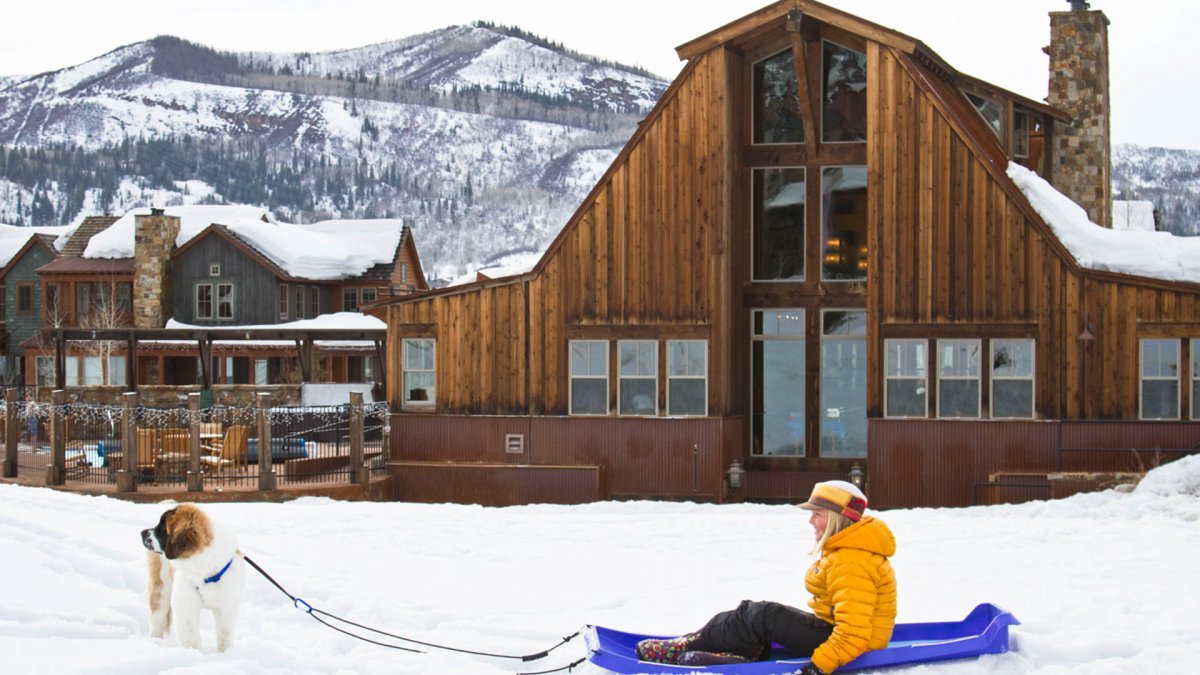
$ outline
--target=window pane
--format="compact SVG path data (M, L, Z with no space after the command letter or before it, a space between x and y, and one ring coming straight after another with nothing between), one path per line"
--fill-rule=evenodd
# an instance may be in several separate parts
M788 310L755 310L753 315L754 319L754 335L789 335L804 336L804 313L802 309L790 309Z
M1156 377L1177 378L1179 371L1179 357L1178 342L1174 340L1142 340L1142 377Z
M861 310L849 310L845 311L835 310L822 312L822 334L826 336L866 336L866 312Z
M1144 380L1142 387L1142 418L1147 419L1176 419L1178 415L1178 391L1177 382L1170 380Z
M805 170L801 168L783 169L755 169L753 173L753 280L803 280L805 272L804 251L806 184Z
M707 375L706 361L706 341L668 341L668 372L671 377L682 376L703 377Z
M1033 380L1018 380L994 380L992 386L992 416L996 418L1033 418Z
M927 409L925 396L927 392L925 382L921 380L896 380L888 379L886 385L886 396L887 400L886 417L926 417Z
M998 138L1001 136L1001 123L1002 109L999 103L973 94L967 94L967 97L983 118L989 127Z
M361 302L364 303L372 302L376 300L377 294L376 288L372 287L361 289Z
M234 315L233 300L233 286L229 284L219 284L217 287L218 299L217 297L217 319L232 319Z
M211 319L213 315L212 292L212 288L211 284L201 284L196 287L197 306L196 306L197 318L204 319Z
M707 342L700 340L680 340L667 342L668 360L668 415L705 415L707 411Z
M343 296L342 311L356 311L358 307L358 294L356 288L343 288Z
M434 370L434 340L413 339L404 341L404 370Z
M571 414L607 414L607 380L598 378L573 378L571 389Z
M1018 111L1014 111L1013 138L1013 155L1018 158L1023 158L1028 157L1029 151L1029 117L1028 113Z
M867 448L866 383L866 339L826 339L821 342L821 402L820 455L830 457L865 457Z
M113 385L126 385L126 356L121 356L111 356L109 359L108 380L108 384Z
M73 357L65 359L65 382L66 386L79 386L80 382L79 368L78 359Z
M762 340L753 342L752 359L753 453L767 455L803 455L805 450L805 341L793 340Z
M655 379L620 379L619 390L619 412L623 415L656 415L656 393Z
M653 341L626 341L620 343L620 375L625 376L637 376L654 377L657 373L657 343Z
M670 381L668 394L670 402L668 414L676 416L685 415L706 415L706 408L705 381L696 379L675 379Z
M571 376L607 376L607 351L608 343L604 341L571 341Z
M979 345L978 341L946 340L939 340L938 345L940 357L939 362L939 377L966 377L977 378L979 374Z
M754 143L804 143L804 134L793 54L790 49L755 64L753 73L754 91Z
M55 377L55 367L53 357L37 356L35 361L37 385L40 387L52 387L56 386Z
M867 172L865 166L828 167L822 170L822 217L823 239L822 278L830 280L865 280L868 266L867 221Z
M924 340L888 340L887 346L886 373L888 377L915 377L924 379L926 375L926 345Z
M845 142L864 141L866 137L866 54L825 41L824 52L824 84L822 137L825 142Z
M435 400L435 378L434 373L427 371L410 371L404 373L404 396L406 402L431 402Z
M979 380L941 380L939 384L938 399L939 399L938 416L949 418L953 417L974 418L979 416Z
M993 356L993 377L1002 378L1031 378L1033 374L1033 356L1034 340L992 340Z
M83 382L84 386L92 386L101 385L103 381L102 361L100 357L96 356L86 356L83 361Z

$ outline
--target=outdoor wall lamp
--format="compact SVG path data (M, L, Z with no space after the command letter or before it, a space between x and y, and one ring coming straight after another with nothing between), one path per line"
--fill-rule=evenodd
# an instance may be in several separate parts
M849 482L861 489L865 486L865 471L860 463L855 462L852 466L849 472Z
M742 486L745 472L739 460L734 459L731 463L726 472L729 486L732 490L739 490Z

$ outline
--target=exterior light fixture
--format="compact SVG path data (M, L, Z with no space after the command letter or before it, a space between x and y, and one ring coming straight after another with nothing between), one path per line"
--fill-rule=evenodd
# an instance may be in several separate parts
M861 489L865 486L865 471L860 463L856 462L852 466L849 472L849 482Z
M729 486L731 490L740 490L743 484L743 480L746 472L743 468L739 460L734 459L731 463L726 472Z

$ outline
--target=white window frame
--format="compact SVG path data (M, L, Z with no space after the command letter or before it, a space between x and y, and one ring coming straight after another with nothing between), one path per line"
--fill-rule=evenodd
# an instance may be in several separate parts
M1191 367L1190 374L1191 392L1191 419L1196 420L1200 420L1200 338L1194 338L1190 340L1190 353Z
M982 412L982 341L978 339L948 338L936 339L936 367L935 372L938 384L936 405L938 419L980 419ZM944 381L972 381L976 381L976 389L975 414L971 416L963 416L947 417L942 414L941 405ZM977 355L975 375L943 375L942 368L943 344L956 343L973 344Z
M201 283L195 285L194 303L195 315L196 319L212 320L215 315L216 305L215 301L214 286L212 283ZM208 311L206 314L201 312L201 290L207 288L208 296Z
M214 312L216 320L223 321L233 321L236 315L236 297L234 284L230 283L217 283L215 286L216 294L214 300ZM229 316L222 316L222 290L228 289L228 294Z
M378 292L376 287L362 287L359 292L359 302L360 306L367 303L376 301L378 297ZM370 298L368 301L368 294Z
M1037 362L1036 347L1036 341L1029 338L992 338L989 342L989 414L992 419L1035 419L1037 414L1036 379L1036 366ZM995 414L995 381L1028 381L1031 393L1030 400L1030 415L1021 417L1003 417ZM997 343L1016 342L1030 343L1030 374L1026 376L1011 376L997 375L995 369L996 349Z
M708 340L684 340L666 340L667 360L667 415L674 417L708 417L708 402L709 384L708 373L709 367ZM671 397L671 383L675 380L702 380L704 385L703 393L704 409L701 413L674 413ZM703 348L704 364L704 372L698 375L690 372L679 375L673 375L672 370L674 350L673 346L680 343L687 344L689 348L694 345L699 345Z
M1141 338L1138 342L1138 416L1140 420L1159 421L1166 421L1179 420L1181 412L1181 391L1182 379L1181 344L1180 340L1169 338ZM1144 385L1147 380L1154 381L1174 381L1176 386L1176 408L1174 417L1156 417L1148 418L1144 416ZM1177 373L1175 377L1154 376L1148 377L1144 375L1145 357L1144 347L1147 342L1160 342L1173 344L1175 352L1175 359L1177 366Z
M568 390L568 414L583 416L607 416L610 412L611 384L609 375L611 370L610 357L610 340L568 340L567 360L569 385ZM603 379L605 383L604 412L575 412L574 407L574 391L576 379L585 380L596 380ZM588 374L578 375L574 372L574 367L572 355L577 344L590 344L589 350L601 345L604 358L604 371L603 375Z
M401 339L401 383L402 409L432 409L436 407L437 391L437 342L435 337L415 337ZM410 391L405 382L407 373L431 373L433 377L432 391L427 391L429 397L425 400L409 399ZM432 363L430 368L409 368L407 356L408 345L417 342L427 342L431 344Z
M929 341L925 339L893 338L884 340L884 417L894 419L923 419L929 417L929 407L930 403L929 388L930 360L929 347ZM924 409L922 414L918 416L895 415L889 414L888 395L888 380L924 382ZM924 376L889 375L890 369L887 360L891 353L889 346L894 343L911 343L923 346L925 350Z
M221 265L218 263L210 263L209 268L209 277L221 277Z
M779 342L795 342L805 346L807 339L807 317L806 310L802 308L753 308L750 313L750 338L752 350L758 346L754 343ZM762 457L792 457L803 456L803 449L797 454L767 454L759 444L762 439L754 437L754 424L753 419L748 429L752 455ZM781 314L784 313L791 314L787 318L796 323L784 324L776 324L776 329L772 331L757 328L761 321L765 326L767 314ZM756 371L752 362L746 382L748 392L754 392L756 387ZM800 330L793 332L779 330L780 325L797 325ZM802 381L800 390L807 401L807 392ZM749 415L754 416L757 411L751 410ZM804 423L807 427L807 417ZM800 414L805 415L803 409ZM801 348L802 354L805 348Z
M279 320L288 320L290 315L289 309L290 305L290 287L286 284L279 284Z
M658 354L658 342L654 340L618 340L617 347L617 364L618 392L617 415L644 417L658 415L658 365L659 361ZM622 380L649 380L653 382L653 411L649 413L638 413L634 412L622 413L623 408L624 410L621 384ZM649 375L639 373L627 375L622 372L622 358L623 348L627 345L633 346L636 350L640 346L649 345L653 351L653 372ZM635 367L640 361L635 358Z

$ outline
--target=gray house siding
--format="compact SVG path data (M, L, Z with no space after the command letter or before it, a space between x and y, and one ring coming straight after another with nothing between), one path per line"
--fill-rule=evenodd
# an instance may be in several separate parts
M42 286L35 270L51 261L55 258L41 246L33 246L18 260L14 262L8 273L3 279L6 311L5 322L9 337L4 363L6 379L21 379L22 372L17 361L25 355L25 349L19 345L35 334L42 326ZM33 298L32 311L27 313L18 313L17 300L19 284L33 283Z
M209 235L198 241L173 260L174 300L174 318L180 322L199 325L238 325L271 324L280 322L280 281L275 273L220 236ZM217 284L233 284L234 316L229 319L201 319L197 317L197 287L202 284L213 284L215 297ZM331 307L330 289L310 282L304 285L305 316L313 316L308 310L311 299L311 288L318 287L320 312L329 312ZM299 318L293 309L295 286L288 283L289 289L289 321ZM210 274L212 266L220 266L219 275Z

